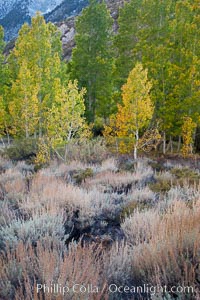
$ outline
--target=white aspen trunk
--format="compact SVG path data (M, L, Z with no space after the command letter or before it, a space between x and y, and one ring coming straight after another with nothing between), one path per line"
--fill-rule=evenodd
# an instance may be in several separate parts
M72 128L70 128L67 138L68 143L71 139L72 135Z
M171 135L170 138L170 152L173 153L173 143Z
M42 121L43 123L42 118L42 111L41 113L42 107L41 109L42 103L42 99L40 94L39 96L39 101L40 105L39 110L40 108L39 113L39 138L42 138Z
M5 144L3 138L1 138L1 141L4 148L5 148Z
M166 154L166 134L164 130L163 137L163 154Z
M92 104L93 101L91 93L91 88L92 84L90 79L89 81L88 96L88 106L89 114L89 118L92 116L90 116L92 112L93 114L92 110L92 106L93 102Z
M7 142L9 146L10 144L10 137L8 131L7 133Z
M178 142L177 152L179 153L180 152L181 142L181 135L179 135Z
M57 153L58 158L59 158L63 161L65 161L63 157L61 156L57 150L55 150L56 155Z
M116 147L116 152L119 153L118 141L116 137L115 141Z
M190 154L194 153L193 152L193 146L191 142L190 147Z
M65 148L64 160L66 163L67 154L68 152L67 145L66 143Z
M136 161L137 157L137 151L138 147L139 135L138 128L135 133L136 143L135 141L134 152L134 158Z
M137 157L137 148L138 147L134 146L134 158L136 161Z

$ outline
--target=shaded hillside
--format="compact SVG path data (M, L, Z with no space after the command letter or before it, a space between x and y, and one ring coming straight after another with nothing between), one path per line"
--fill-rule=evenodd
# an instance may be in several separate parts
M70 59L72 50L75 45L74 39L75 31L75 16L72 16L61 22L57 22L56 24L60 30L62 34L63 54L63 56L65 60L69 60ZM117 22L118 15L119 9L123 4L125 0L106 0L106 2L107 6L110 11L111 15L114 20L113 27L114 32L116 32L118 27Z
M45 15L46 20L49 21L54 22L56 26L58 26L59 30L61 31L62 37L61 36L63 47L63 58L68 61L70 59L72 50L75 45L74 39L75 33L75 18L77 14L79 14L84 6L89 2L84 0L78 3L74 0L69 0L66 7L66 1L62 2L62 4L57 7L51 12ZM106 3L109 10L114 20L113 29L116 33L118 27L117 22L119 7L123 6L124 0L107 0ZM15 38L14 38L9 42L8 42L5 49L5 52L7 55L14 46ZM12 17L12 13L10 13L8 17L0 21L0 24L5 25L8 19L7 18L13 19L9 30L11 30L15 23L15 21ZM17 34L18 29L16 26L16 30L12 32L12 36ZM31 18L26 16L25 21L29 22ZM19 20L23 16L19 14Z

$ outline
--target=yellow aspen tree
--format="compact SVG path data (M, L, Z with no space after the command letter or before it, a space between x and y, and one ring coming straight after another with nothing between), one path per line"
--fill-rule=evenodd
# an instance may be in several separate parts
M122 96L123 104L118 106L118 111L116 116L117 132L118 137L124 137L128 138L134 149L134 158L137 159L137 154L139 138L139 131L147 127L151 119L153 114L154 108L150 95L150 91L152 87L151 83L148 79L148 73L147 69L143 69L142 63L137 63L136 65L129 74L127 81L122 87Z
M36 129L38 124L38 96L37 98L38 92L38 86L34 83L34 79L31 74L31 72L28 68L25 59L20 66L18 76L15 82L13 83L11 93L12 99L9 104L9 110L13 120L13 124L12 125L13 129L13 133L19 136L23 135L27 138L36 133Z
M62 160L66 160L67 152L67 144L73 139L89 138L90 132L84 117L85 110L84 97L86 90L82 88L79 92L77 79L73 82L69 80L67 87L63 87L59 79L56 79L54 83L54 87L57 91L54 102L52 106L48 111L47 116L47 121L46 136L45 138L48 143L48 149L49 151L53 150ZM44 162L44 156L49 157L48 153L49 153L45 147L43 142L41 149L44 153L38 153L37 161L41 157ZM58 152L59 147L65 147L65 151L64 156Z
M5 127L6 113L3 101L3 97L1 95L0 97L0 137L3 135Z
M79 92L77 79L73 82L70 80L66 88L61 86L59 78L55 83L57 86L56 91L57 89L57 95L55 96L55 100L53 105L51 109L49 109L49 114L48 119L49 121L47 125L48 135L52 136L57 137L58 141L64 141L69 142L72 138L76 137L80 137L84 130L86 122L84 116L85 111L84 96L86 91L83 87Z
M193 122L192 118L187 116L188 117L184 117L184 121L182 127L182 134L183 142L182 153L184 157L186 157L190 154L192 154L193 146L192 147L193 142L193 138L194 132L196 128L197 124Z
M116 119L116 115L112 114L109 119L109 124L105 125L104 124L103 136L105 137L107 145L110 149L112 152L117 153L119 152L119 141L117 135L117 129Z
M38 111L38 121L37 125L36 136L42 138L46 133L46 115L48 110L53 104L56 92L53 87L53 83L56 78L59 78L64 85L67 77L64 73L63 63L61 61L62 50L61 46L60 35L55 25L45 22L44 17L38 13L32 18L30 26L25 23L20 30L14 48L9 57L10 65L13 75L13 87L12 92L24 89L24 97L27 89L30 96L29 99L32 102L31 98L37 89ZM23 84L19 82L20 75L22 77L22 69L24 69L28 76L28 81L27 85L30 84L28 89L22 88ZM18 93L12 95L12 100L15 101L16 109L19 104L18 97L19 99ZM15 114L17 116L17 110ZM13 107L12 109L14 114ZM27 132L28 136L29 132Z

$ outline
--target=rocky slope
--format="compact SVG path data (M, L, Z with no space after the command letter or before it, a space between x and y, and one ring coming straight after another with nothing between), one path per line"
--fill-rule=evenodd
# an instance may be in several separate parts
M68 61L70 59L72 50L75 45L74 39L75 33L75 16L71 16L73 17L68 18L64 21L60 22L57 22L56 24L61 32L62 36L62 40L63 48L64 59ZM125 0L106 0L106 2L107 6L110 11L111 15L112 16L114 20L113 27L114 32L116 32L118 27L117 22L118 15L119 11L119 8L123 5L124 1Z
M88 0L6 0L0 3L0 25L4 26L5 34L5 39L8 41L16 37L18 32L20 28L24 22L30 22L31 16L35 14L36 11L40 11L45 17L47 21L53 21L51 22L59 21L65 19L69 16L79 14L82 8L88 4Z
M75 18L88 3L88 0L65 0L53 10L45 15L46 20L54 23L58 27L61 32L61 36L63 47L63 58L68 61L70 59L72 50L75 45L74 39L75 33ZM113 27L113 31L116 32L117 30L117 21L119 9L123 4L125 0L106 0L107 6L114 20ZM8 28L7 33L12 36L16 36L17 32L21 26L21 25L17 27L16 25L15 29L10 32L8 26L5 28ZM21 15L19 12L18 16L21 21L30 21L30 15L26 15L23 20L23 11L21 11ZM5 52L8 53L14 46L14 39L7 44ZM7 19L9 14L11 18L13 13L14 13L14 9L7 15ZM11 29L15 25L11 21ZM2 24L2 20L0 18L0 24ZM16 5L15 9L19 9ZM15 18L16 22L18 20Z
M88 5L89 1L90 0L63 0L55 9L46 14L45 15L46 20L49 21L54 22L58 22L62 20L64 20L70 16L74 16L79 14L84 7Z

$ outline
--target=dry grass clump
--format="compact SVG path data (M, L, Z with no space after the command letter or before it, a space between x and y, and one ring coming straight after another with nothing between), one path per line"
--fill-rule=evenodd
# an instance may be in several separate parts
M122 193L124 188L124 192L127 193L129 189L130 190L132 186L137 180L137 179L134 175L134 174L127 172L115 173L111 171L105 171L97 174L94 177L86 179L84 186L86 189L90 189L94 187L96 187L99 191L104 192L108 192L112 193L113 192L117 192Z
M31 216L45 214L53 215L62 214L65 208L66 204L66 195L68 192L65 183L61 180L52 175L47 175L42 172L38 172L35 176L32 181L29 194L23 198L23 200L20 204L20 208L28 212Z
M0 227L0 248L5 248L7 244L10 248L11 247L15 248L20 241L21 241L25 244L29 242L35 243L39 240L43 239L47 236L52 237L52 239L64 239L64 226L63 228L64 220L61 215L57 216L43 215L41 216L35 216L29 220L25 221L21 219L15 219L10 223Z
M136 213L130 218L124 222L123 226L125 233L132 244L137 246L133 247L132 258L132 274L134 282L148 282L154 284L154 285L159 284L170 286L179 285L189 285L195 288L198 284L199 277L200 249L200 229L199 225L200 215L200 202L193 203L192 208L188 207L184 202L177 201L170 207L164 215L155 210L140 214Z
M103 161L102 162L100 167L100 171L103 172L107 171L116 172L118 171L117 162L118 161L114 158L112 157L107 159Z
M200 185L196 186L190 186L184 185L186 186L176 186L171 188L165 196L165 200L168 204L169 205L174 201L181 201L190 202L200 199Z
M83 219L87 219L98 215L104 213L111 213L115 211L120 204L118 200L119 197L115 194L109 195L105 193L102 193L95 189L87 191L83 189L78 187L74 187L73 185L67 185L66 187L65 200L66 206L70 211L78 209L80 210L80 217L83 221Z
M156 197L155 193L151 191L151 189L147 186L145 187L141 188L136 188L132 189L128 197L130 202L134 200L140 202L151 202L151 203L156 201Z
M127 238L127 241L133 245L138 245L150 241L154 232L157 228L158 224L160 221L160 217L157 211L153 209L151 210L146 210L141 212L137 209L132 215L125 219L125 220L122 224L122 228Z
M4 158L0 155L0 173L2 173L6 171L8 169L13 167L13 165L12 161Z
M22 161L21 161L17 163L15 167L18 171L19 171L24 175L31 175L34 171L34 165L32 164L27 164L26 162Z
M55 161L53 161L49 167L41 170L41 174L47 175L47 174L55 176L58 178L62 178L66 180L67 183L71 173L78 170L79 171L83 171L87 169L91 169L92 170L94 174L107 171L117 172L118 171L116 158L111 157L113 158L108 158L104 160L100 163L90 163L82 162L79 160L73 160L66 163L63 163L63 162L59 164Z
M104 258L104 264L102 267L104 271L104 275L107 279L108 283L114 283L118 285L125 284L129 282L131 270L132 252L132 246L125 242L123 242L119 243L118 241L113 244L111 249L109 253L105 253Z
M78 160L73 160L66 163L61 163L59 164L55 161L53 161L49 167L40 171L41 174L46 175L50 175L54 176L58 178L63 178L67 183L70 176L70 175L73 171L80 170L82 171L88 168L93 169L91 170L95 173L99 167L100 166L96 164L92 164L84 163Z
M83 221L83 219L87 219L102 213L113 213L120 204L118 200L119 196L115 194L110 195L99 191L95 188L88 190L69 184L64 183L63 181L52 176L46 176L42 174L38 173L33 180L30 192L28 196L20 203L20 208L25 211L30 215L40 215L48 213L50 215L56 215L64 213L66 210L70 215L74 211L78 209L80 210L80 217Z
M164 194L170 190L173 184L173 177L171 173L163 171L165 172L162 172L155 174L155 182L151 183L150 184L149 186L151 190L155 193L157 193L161 195Z
M24 177L20 171L15 168L10 168L0 175L0 184L4 194L10 194L14 195L18 194L22 194L26 192L26 186L25 182Z
M123 295L116 294L111 296L107 294L108 289L103 289L104 284L114 283L118 285L141 285L145 283L156 285L186 285L197 286L200 281L200 186L196 181L195 185L178 185L179 170L172 174L166 171L154 172L145 159L136 161L129 159L127 163L125 157L120 164L116 158L107 158L102 156L100 160L94 160L89 164L85 158L82 162L74 160L59 164L55 161L48 167L35 173L32 166L28 166L22 162L4 169L0 173L0 207L1 211L0 222L0 247L1 251L0 266L0 300L26 300L97 299L128 299ZM70 292L63 297L57 294L39 294L35 293L37 283L49 284L53 282L69 286L74 283L98 285L102 293L86 295ZM129 295L141 300L138 295ZM158 299L164 300L163 296L158 295ZM181 299L186 299L183 294Z
M151 190L156 193L164 194L168 194L173 197L172 198L177 195L174 195L174 191L177 190L183 191L184 189L187 194L186 190L197 189L200 183L200 176L198 171L187 168L180 165L176 165L176 167L170 169L170 171L164 171L156 173L154 177L155 177L156 182L152 183L149 185ZM170 191L172 188L173 192L171 194Z
M155 177L156 180L164 181L168 181L172 182L175 178L169 171L163 171L161 172L156 172Z
M148 160L144 158L138 160L135 168L135 172L139 178L144 179L145 177L152 176L153 174L153 170L150 165L149 167Z
M200 175L198 170L190 169L189 167L177 166L178 167L173 167L171 170L171 174L173 174L176 178L181 179L186 178L190 180L198 180L200 179Z
M0 201L0 212L1 210L0 219L0 227L10 223L13 219L15 219L16 216L14 210L13 210L11 205L9 201L7 200L3 200L5 201Z
M131 171L125 171L117 166L117 161L113 159L108 160L103 162L101 166L99 171L96 175L91 178L86 179L84 186L88 189L95 186L101 191L106 192L116 192L121 193L125 192L126 193L130 190L133 185L144 186L150 179L153 175L153 171L151 167L147 165L146 161L139 161L134 164L134 169L131 169Z
M69 162L74 160L78 160L83 162L86 163L100 163L104 160L108 158L109 154L108 155L108 150L106 146L105 140L101 138L96 138L98 139L90 140L86 140L78 143L74 143L72 142L67 145L66 157L66 161Z
M129 194L127 195L126 200L124 203L124 206L120 214L121 220L123 220L132 214L135 210L139 211L146 210L155 206L157 202L157 198L155 193L152 192L148 186L147 186L143 188L133 188Z
M106 292L106 280L101 278L101 273L102 259L100 255L101 251L101 247L94 249L94 245L82 247L79 245L72 245L66 253L63 244L46 239L46 243L37 242L36 248L29 243L25 245L24 243L20 242L17 246L15 250L10 250L8 247L0 259L0 298L3 300L37 300L41 299L48 300L56 300L67 299L65 300L78 299L93 299L97 300L104 299L108 299ZM64 297L59 293L45 293L41 292L37 293L37 284L48 285L59 283L62 287L66 285L71 289ZM86 288L88 284L99 287L99 293L82 294L79 292L73 294L72 287L75 283L86 286Z

